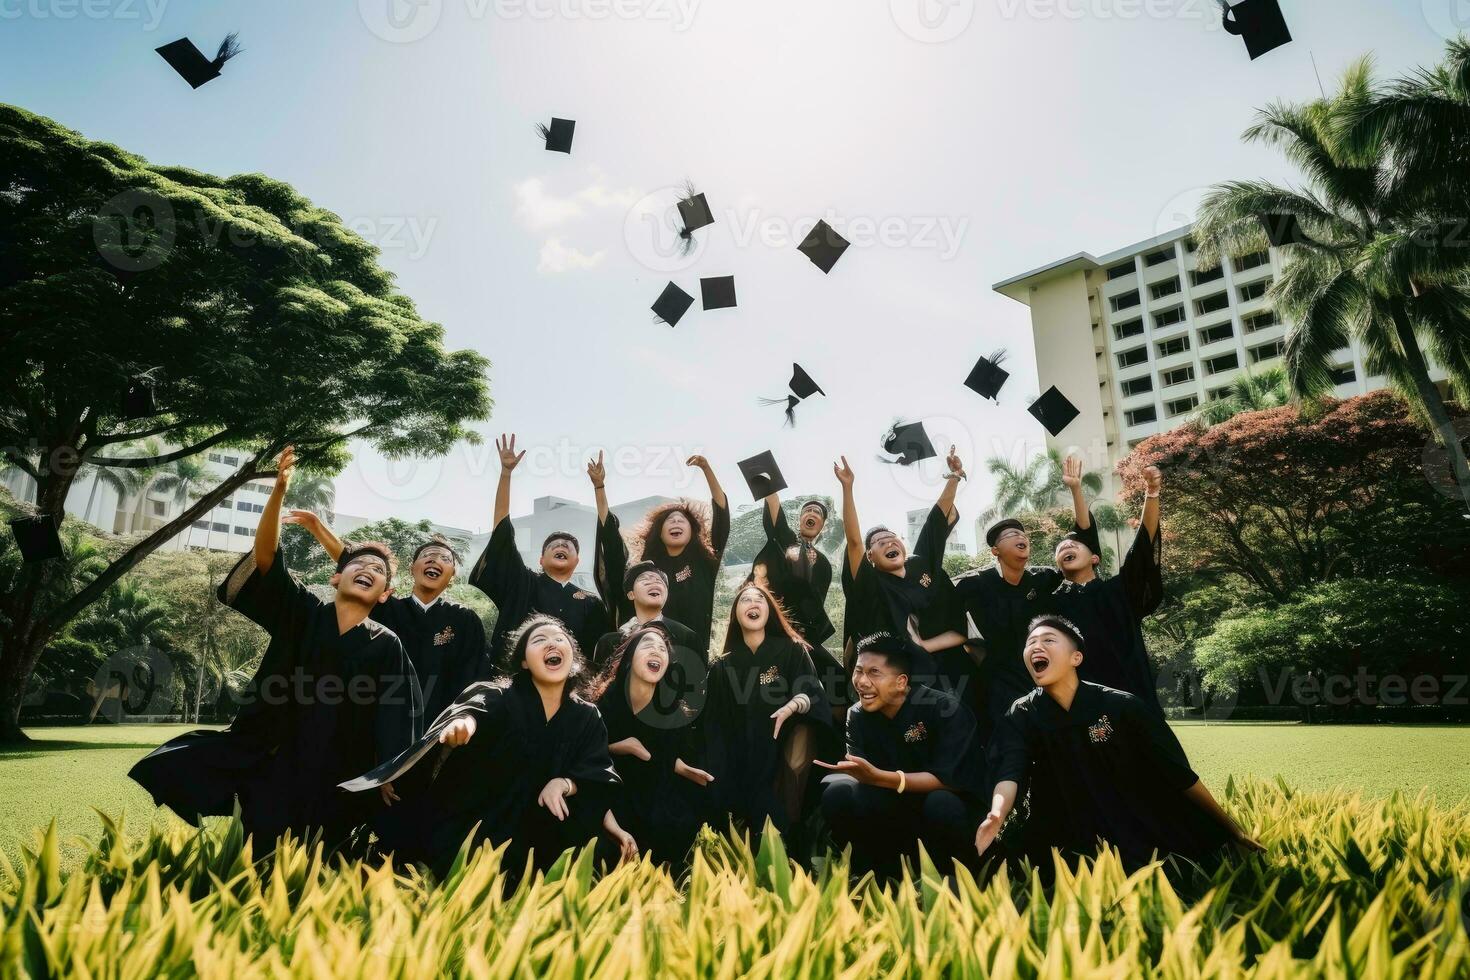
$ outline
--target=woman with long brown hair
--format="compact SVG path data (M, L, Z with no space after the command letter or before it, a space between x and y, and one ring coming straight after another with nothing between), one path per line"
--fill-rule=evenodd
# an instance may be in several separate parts
M812 761L827 750L826 741L832 734L831 713L807 646L769 590L757 583L748 583L740 589L734 600L722 654L711 663L702 726L705 767L714 776L720 813L736 820L758 836L767 817L783 833L800 823L807 800L807 780Z

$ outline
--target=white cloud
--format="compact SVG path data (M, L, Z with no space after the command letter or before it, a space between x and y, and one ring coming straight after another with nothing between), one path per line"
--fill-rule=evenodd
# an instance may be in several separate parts
M538 177L529 178L516 185L514 190L518 205L517 214L522 223L531 230L541 230L563 224L597 210L627 210L637 203L639 196L637 192L630 189L615 190L608 187L604 175L594 173L592 183L566 196L559 196L549 190L544 178Z
M597 267L605 257L606 253L600 250L590 255L582 252L576 248L563 245L559 238L550 238L543 243L539 255L538 272L553 274Z

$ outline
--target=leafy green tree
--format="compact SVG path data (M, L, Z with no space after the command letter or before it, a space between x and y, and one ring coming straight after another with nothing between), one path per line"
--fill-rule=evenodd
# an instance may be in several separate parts
M195 458L181 458L166 464L147 488L167 494L179 509L187 509L190 504L207 494L213 482L206 467ZM212 547L212 520L205 541L206 548ZM186 544L192 544L193 530L192 524L186 533Z
M304 474L297 478L294 478L287 490L284 502L286 508L308 510L318 514L330 524L334 517L333 510L335 502L335 485L332 479L322 474Z
M1305 104L1276 103L1261 111L1244 139L1275 147L1302 170L1307 187L1299 191L1263 181L1234 181L1219 186L1204 200L1194 232L1202 265L1266 248L1265 223L1285 214L1298 222L1305 236L1284 247L1284 268L1267 293L1274 308L1291 323L1285 349L1286 375L1295 394L1304 398L1330 391L1333 353L1353 339L1362 347L1369 373L1382 374L1430 421L1465 509L1470 511L1470 467L1444 399L1431 378L1428 355L1439 363L1462 400L1470 394L1470 281L1465 164L1470 107L1466 42L1455 41L1443 66L1384 88L1374 83L1367 58L1350 67L1336 95Z
M446 352L441 326L424 321L378 263L378 250L284 183L257 174L222 178L183 168L154 165L115 146L93 141L22 109L0 105L0 351L0 456L35 481L35 511L60 518L80 465L130 469L157 468L221 446L241 450L242 465L159 529L133 543L89 581L67 582L67 566L53 562L22 566L0 599L0 741L24 739L17 717L26 682L46 644L142 559L202 517L243 483L273 475L273 461L286 444L296 445L299 473L334 474L346 463L349 439L361 439L389 457L440 455L459 440L478 441L467 423L488 417L487 360L472 351ZM149 438L167 445L153 456L119 455L116 447ZM151 384L154 405L127 392Z
M1285 371L1279 367L1272 367L1255 374L1245 373L1237 377L1228 387L1225 397L1210 401L1201 407L1195 418L1205 426L1221 423L1244 412L1257 411L1284 406L1291 402L1291 394Z

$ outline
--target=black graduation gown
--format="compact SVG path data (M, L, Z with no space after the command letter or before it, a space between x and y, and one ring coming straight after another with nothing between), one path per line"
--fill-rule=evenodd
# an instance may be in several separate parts
M469 684L490 677L491 664L483 623L472 609L441 596L425 611L411 595L390 599L376 608L371 618L392 630L399 638L415 668L424 699L425 724L435 719Z
M593 650L592 661L594 673L600 673L609 663L617 649L626 638L642 624L630 619L617 629L604 634L598 640ZM707 660L707 653L699 647L695 633L683 624L666 617L661 617L656 621L667 629L676 646L688 649L697 653L701 661Z
M845 707L853 701L848 675L840 659L823 646L836 632L826 612L825 603L832 579L832 567L827 557L792 529L784 511L778 509L775 519L763 503L762 516L767 542L755 559L757 564L765 564L768 587L784 607L794 627L812 647L811 656L821 678L830 705ZM788 557L793 549L798 549L796 560Z
M661 541L653 541L641 558L653 562L669 578L669 596L664 608L664 615L690 628L695 634L697 648L707 653L713 620L713 603L722 561L730 530L729 508L712 503L712 518L710 533L713 559L706 558L698 547L690 545L677 557L665 554ZM632 603L621 588L630 557L616 515L611 513L599 525L594 561L594 580L617 621L622 622L633 616Z
M882 770L931 773L972 807L988 801L985 783L985 755L974 714L954 695L922 684L911 687L908 697L891 720L879 711L866 711L858 704L848 710L846 732L847 753L861 757Z
M562 621L572 633L584 655L592 651L598 638L611 627L607 607L596 593L585 591L571 582L561 583L540 571L531 571L516 548L513 523L506 517L494 529L485 549L469 576L469 583L484 592L497 606L498 616L491 640L491 655L494 663L503 663L508 654L506 640L531 614L540 613L553 616ZM519 665L504 664L507 670L514 671Z
M650 855L655 862L680 864L686 860L715 788L701 787L673 771L678 759L695 766L695 711L661 680L651 703L635 715L627 698L628 663L597 702L606 725L609 745L636 737L652 756L648 761L624 753L611 756L621 782L614 792L612 809L621 827L635 838L641 853Z
M954 579L956 594L983 637L986 653L980 672L986 695L979 721L983 741L988 741L991 732L1012 702L1036 687L1024 663L1024 648L1029 623L1034 617L1053 610L1055 601L1052 594L1063 579L1056 568L1035 566L1024 569L1017 585L1008 583L997 566Z
M279 550L269 570L259 573L252 553L246 553L220 586L218 598L266 630L271 641L233 723L225 731L200 730L173 738L138 762L128 775L190 823L205 815L229 815L238 796L245 831L256 838L256 854L264 853L284 830L300 835L320 829L329 845L337 842L368 818L377 798L355 797L338 791L337 783L399 753L417 738L422 725L422 700L413 667L400 641L389 629L370 619L339 635L334 603L322 601L289 574Z
M901 638L908 638L908 616L917 614L919 633L927 638L950 629L965 633L965 622L952 582L943 567L945 542L958 518L949 521L937 504L931 509L902 576L881 571L864 557L856 570L850 568L845 553L842 582L846 599L844 618L844 643L848 645L848 658L860 638L882 630ZM915 650L914 677L925 684L939 678L952 690L974 686L975 665L961 645L934 655Z
M1142 618L1158 608L1163 594L1157 542L1141 525L1118 573L1107 579L1095 578L1082 586L1062 581L1052 599L1054 611L1076 623L1085 640L1085 657L1078 670L1079 678L1133 694L1162 714L1155 685L1155 677L1143 638Z
M509 683L480 682L470 686L450 705L421 740L390 761L345 784L345 788L361 794L389 782L400 784L415 767L429 766L428 784L417 795L404 797L392 808L407 807L402 826L417 829L385 844L403 859L426 861L441 872L448 867L473 826L480 823L473 843L513 841L501 866L515 873L525 862L528 851L534 850L535 867L548 868L565 848L581 846L598 836L618 778L607 750L608 734L596 707L568 693L551 719L546 719L539 692L528 676L520 673ZM571 778L578 791L567 799L570 815L560 822L536 802L540 792L555 777ZM437 738L451 720L464 715L474 715L478 728L468 744L455 748L438 745Z
M787 636L768 635L753 654L738 636L733 648L711 662L704 711L700 720L704 767L715 777L716 823L722 830L726 814L743 822L753 835L758 835L767 816L784 834L806 805L806 769L794 774L786 763L786 749L796 729L810 729L810 758L831 758L834 740L831 713L813 663L807 651ZM805 694L812 700L809 711L786 720L779 739L772 738L775 724L770 715L797 694Z
M1023 830L1023 851L1045 870L1050 868L1049 850L1054 847L1070 855L1095 853L1099 838L1115 846L1130 867L1149 861L1154 851L1202 859L1228 841L1226 829L1182 793L1198 780L1182 749L1160 714L1131 694L1083 681L1068 712L1039 687L1013 705L997 727L990 751L994 781L1014 780L1030 792L1030 813Z

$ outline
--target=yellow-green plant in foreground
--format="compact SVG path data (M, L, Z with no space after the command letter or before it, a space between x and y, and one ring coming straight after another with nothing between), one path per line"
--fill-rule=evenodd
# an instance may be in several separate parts
M1033 871L943 877L926 861L916 877L883 888L867 878L850 887L840 860L813 876L790 863L773 833L755 854L744 843L706 833L683 879L641 862L598 877L590 851L565 855L547 875L527 877L507 893L497 851L464 855L441 883L410 869L323 859L320 850L288 841L258 866L236 822L202 832L157 832L132 844L109 819L81 870L63 879L54 826L18 868L0 868L0 976L156 977L181 976L425 977L454 974L482 977L754 976L763 977L981 976L1198 977L1345 975L1449 978L1470 975L1466 888L1470 880L1470 807L1440 808L1427 796L1371 801L1343 792L1305 794L1254 781L1226 788L1230 807L1268 848L1266 856L1233 857L1217 869L1165 872L1157 864L1128 875L1111 851L1058 871L1050 887Z

